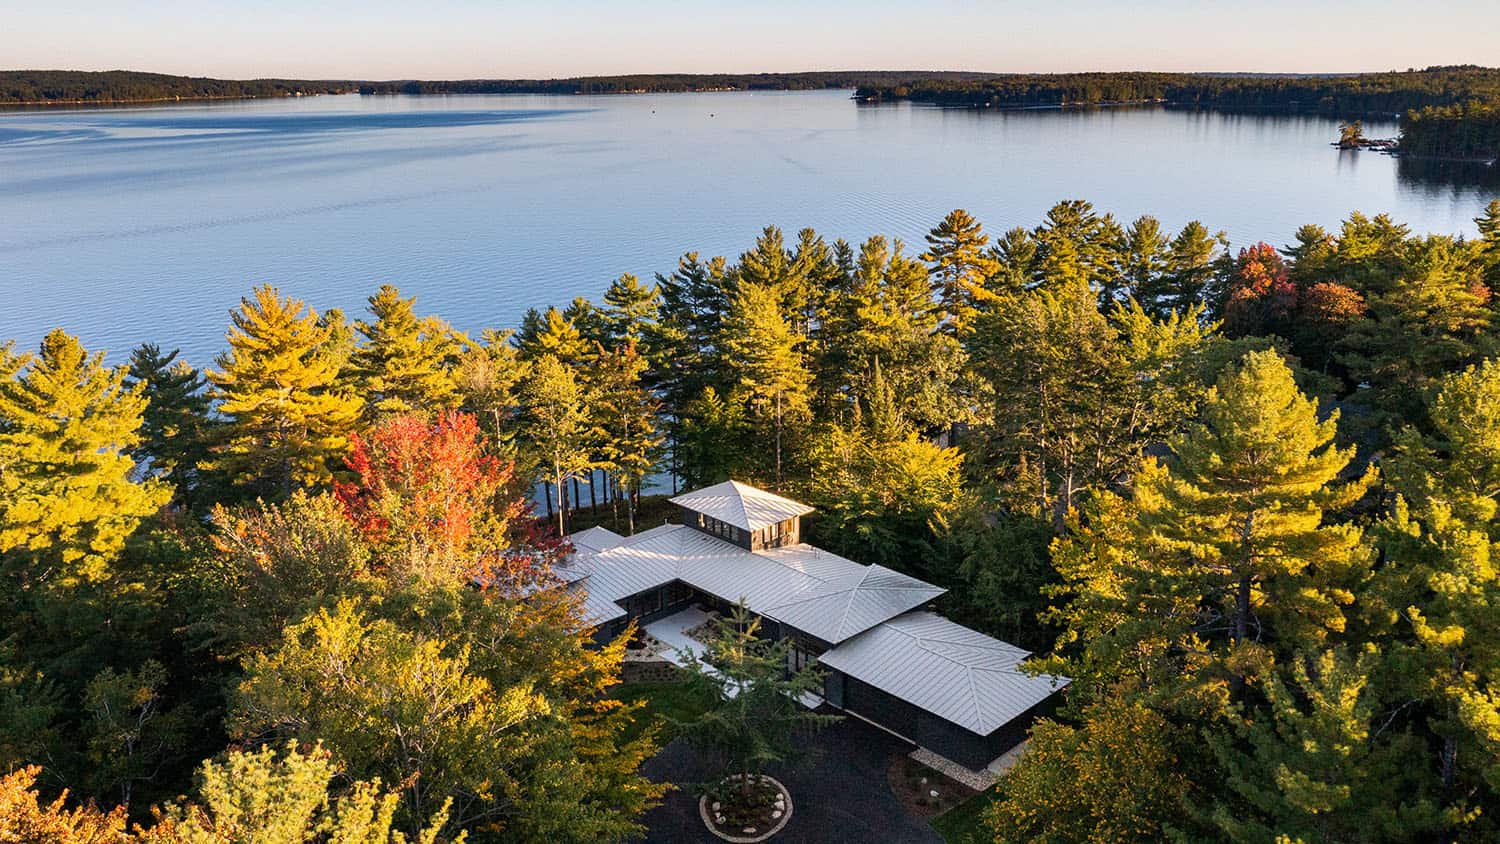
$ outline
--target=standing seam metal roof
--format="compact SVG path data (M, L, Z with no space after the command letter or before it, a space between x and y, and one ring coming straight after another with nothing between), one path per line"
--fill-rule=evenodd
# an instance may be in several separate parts
M685 508L752 532L782 521L811 513L815 509L799 502L732 480L673 497L669 501Z
M1024 713L1069 683L1066 678L1043 675L1033 676L1020 671L1020 663L1030 655L1027 651L976 632L931 612L916 611L886 621L821 655L819 662L980 735L987 735Z
M744 600L751 610L833 645L942 594L945 590L880 566L865 566L805 544L753 552L688 526L661 526L592 555L586 560L589 572L576 586L586 593L585 607L591 623L599 624L626 615L618 600L678 580L729 602Z

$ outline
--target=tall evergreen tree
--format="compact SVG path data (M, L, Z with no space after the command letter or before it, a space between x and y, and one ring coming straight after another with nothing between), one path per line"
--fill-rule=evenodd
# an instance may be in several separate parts
M567 364L576 364L587 356L586 342L576 325L554 307L548 307L544 313L531 308L524 316L520 327L513 339L524 360L533 361L550 354Z
M567 534L565 483L591 468L590 448L594 440L593 431L594 421L589 395L574 370L553 355L545 354L533 363L521 390L523 436L528 446L535 450L543 478L552 486L560 536Z
M460 348L450 327L435 318L418 318L414 312L415 298L402 298L398 289L384 284L368 301L373 320L355 322L364 342L354 351L350 364L366 402L365 411L369 422L381 417L417 412L434 413L455 408L460 400L450 369Z
M1118 289L1105 289L1101 294L1107 299L1135 298L1139 301L1159 284L1167 266L1169 241L1156 218L1149 216L1141 216L1126 229L1120 263L1120 285Z
M1112 319L1100 311L1097 295L1080 280L1012 295L980 319L968 343L974 371L986 386L984 422L970 456L999 483L1003 499L1012 507L1050 519L1059 527L1083 491L1107 487L1128 472L1145 447L1181 427L1196 402L1195 363L1207 344L1207 334L1194 317L1153 321L1137 306L1115 308Z
M1370 574L1371 557L1357 526L1327 523L1325 514L1339 511L1364 494L1371 478L1340 484L1339 477L1353 457L1353 450L1335 447L1336 415L1320 422L1314 402L1300 394L1285 363L1275 351L1251 352L1222 375L1203 406L1201 422L1169 441L1171 455L1164 464L1149 460L1133 479L1133 500L1102 492L1075 523L1077 533L1057 548L1054 559L1073 598L1053 615L1068 631L1059 643L1084 642L1084 657L1069 668L1081 681L1074 695L1122 684L1216 711L1248 681L1265 677L1278 657L1319 648L1329 635L1345 630L1349 605Z
M1209 740L1225 776L1225 789L1206 816L1228 840L1248 844L1288 839L1315 844L1342 842L1401 842L1439 831L1442 817L1409 760L1421 749L1411 736L1393 730L1394 741L1376 738L1385 720L1371 680L1381 655L1372 647L1353 656L1341 650L1326 650L1312 657L1294 659L1287 668L1269 674L1263 686L1268 706L1237 723L1235 735L1215 735Z
M1225 257L1228 243L1225 233L1211 234L1199 221L1191 221L1172 239L1166 262L1166 271L1149 287L1138 294L1142 305L1155 316L1163 317L1173 312L1185 313L1194 306L1203 304Z
M1406 690L1428 702L1439 751L1430 769L1436 771L1448 800L1461 800L1481 782L1500 790L1500 700L1494 692L1500 683L1500 579L1495 561L1500 532L1495 493L1500 489L1500 363L1490 361L1446 377L1431 409L1432 434L1409 429L1400 437L1388 471L1398 496L1393 511L1381 527L1387 564L1380 572L1382 590L1401 653L1409 655Z
M200 372L178 358L178 350L163 355L156 344L145 343L132 352L127 382L130 386L140 385L147 402L142 418L139 443L131 449L132 456L152 474L164 478L175 486L180 497L189 498L199 483L199 467L207 459L212 427L210 413L211 401L205 389L207 383Z
M629 532L634 533L640 492L645 481L659 461L664 438L657 427L659 404L640 382L646 365L633 342L627 341L618 350L605 352L600 357L595 379L596 386L593 407L597 427L602 436L601 463L617 481L626 503Z
M982 225L963 209L954 209L926 235L928 249L919 257L928 264L937 298L946 313L949 326L956 332L965 331L972 322L978 308L994 297L986 282L1000 267L985 249L990 239L983 232Z
M288 495L296 485L315 486L330 483L332 463L343 456L364 404L355 393L338 385L344 357L343 336L337 326L324 322L300 300L282 298L273 286L261 286L231 314L230 351L217 357L217 369L206 373L213 386L211 393L228 422L211 467L229 478L231 483L262 495Z
M603 296L606 331L604 346L609 349L616 348L626 342L640 344L651 334L659 310L660 298L656 285L644 286L636 276L627 273L612 283Z
M724 325L725 345L738 388L748 399L756 414L770 422L774 428L775 478L778 485L783 481L783 452L788 424L806 416L809 406L811 379L798 337L785 316L776 289L763 284L741 283L731 304L731 311Z
M106 366L103 353L89 354L75 338L58 329L46 335L36 356L17 356L4 348L6 378L0 382L0 554L8 569L19 572L22 588L54 579L65 584L100 580L108 575L110 564L143 519L155 513L170 498L170 488L159 480L134 481L135 464L128 453L138 442L147 402L141 385L126 387L127 368Z

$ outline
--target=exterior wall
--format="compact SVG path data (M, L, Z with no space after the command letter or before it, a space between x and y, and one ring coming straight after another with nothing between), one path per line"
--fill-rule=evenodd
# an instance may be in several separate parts
M752 550L752 542L751 533L736 526L725 523L700 513L682 507L684 515L683 523L689 526L715 537L732 543L747 550Z
M798 544L800 540L800 518L794 517L751 533L751 550L773 549Z
M826 668L829 674L825 681L825 698L836 705L842 699L842 708L867 718L942 756L975 770L981 769L1026 738L1030 725L1037 716L1055 707L1056 695L984 737L914 706L857 679Z
M798 544L800 540L800 518L794 517L756 531L749 531L682 507L683 517L681 523L751 551L771 549Z

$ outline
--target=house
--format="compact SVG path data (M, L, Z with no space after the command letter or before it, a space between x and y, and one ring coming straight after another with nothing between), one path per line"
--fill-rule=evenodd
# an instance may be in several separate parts
M655 630L671 618L703 619L699 607L723 612L741 601L760 618L766 635L791 641L789 670L816 662L825 674L823 697L828 704L872 722L970 770L981 770L1023 740L1033 719L1052 707L1067 678L1029 675L1018 667L1028 652L949 621L930 608L946 590L880 565L863 565L801 542L800 518L813 510L806 505L732 480L669 499L681 510L681 524L666 524L627 538L598 527L570 535L575 552L557 571L568 588L580 592L586 616L604 638L618 635L631 620Z

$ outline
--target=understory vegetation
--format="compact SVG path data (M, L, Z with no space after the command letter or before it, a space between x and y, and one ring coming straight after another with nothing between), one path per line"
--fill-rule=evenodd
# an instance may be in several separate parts
M652 481L692 488L734 477L814 504L803 539L861 562L887 565L949 589L940 607L956 620L1035 651L1034 669L1073 678L1062 709L1034 727L1030 752L994 793L984 832L999 841L1487 841L1500 834L1500 580L1491 553L1500 537L1499 200L1478 221L1478 238L1413 233L1389 217L1352 214L1336 232L1303 225L1281 244L1234 244L1199 222L1121 221L1080 200L1058 203L1038 225L993 233L959 209L915 246L879 235L854 244L768 228L736 258L688 254L654 281L623 275L601 297L529 312L516 328L462 333L387 285L356 315L317 309L270 285L254 289L231 315L224 352L202 369L153 344L111 361L60 329L32 349L0 346L0 769L0 839L59 842L594 841L629 838L666 791L639 772L666 736L635 694L614 694L626 639L595 647L574 598L546 584L564 534L605 517L628 533L661 511L640 506ZM687 723L703 713L686 698L665 711Z

